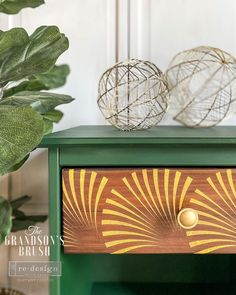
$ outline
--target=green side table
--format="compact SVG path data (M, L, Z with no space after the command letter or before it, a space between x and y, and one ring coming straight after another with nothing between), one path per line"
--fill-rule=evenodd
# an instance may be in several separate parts
M57 236L63 235L63 220L70 219L62 205L62 199L67 207L73 200L73 190L70 186L65 192L62 183L62 175L65 170L68 175L68 180L73 173L82 173L94 170L104 174L109 181L106 171L117 170L122 174L130 169L132 177L143 174L148 170L149 176L158 170L165 175L170 174L178 178L179 172L194 171L197 179L204 179L195 184L201 186L198 192L202 189L201 201L212 202L212 207L207 205L201 210L197 207L200 221L204 220L203 216L216 219L214 224L207 219L204 225L208 231L211 226L215 226L218 231L217 239L214 235L214 241L200 240L204 242L190 240L186 246L201 247L200 244L213 243L214 248L208 247L205 253L220 253L215 255L196 255L176 254L184 251L178 251L179 241L171 251L164 249L159 253L176 253L174 254L157 254L159 247L144 254L130 255L126 254L118 255L110 255L109 244L104 242L105 247L96 252L96 238L92 239L90 251L86 251L86 244L79 248L71 247L71 253L66 252L64 247L59 245L51 246L51 261L58 261L62 263L62 277L51 277L50 290L51 295L92 295L165 294L236 294L236 264L234 253L236 253L236 198L234 190L234 167L236 167L236 127L217 127L206 129L192 129L174 126L166 126L153 128L149 130L126 133L117 130L110 126L81 126L52 134L45 137L39 147L49 149L49 210L50 234ZM161 198L165 198L163 206L172 210L172 198L167 199L166 191L172 191L177 180L169 178L164 184L160 184ZM148 186L137 189L137 179L135 193L129 197L130 207L133 203L133 198L135 194L139 197L139 192L143 192L144 197L156 196L153 191L155 180L151 186L148 194ZM210 193L205 193L210 200L204 197L204 190L211 183L214 190L214 183L212 179L221 183L220 189L215 190L211 198ZM98 203L99 226L98 231L102 227L104 210ZM196 188L189 191L190 199L186 204L197 206L191 198L196 199ZM79 231L84 226L78 223L78 236L74 237L79 241L83 234L87 235L87 230ZM185 236L198 234L191 230L189 234L181 229ZM106 197L101 195L101 204L106 204ZM226 215L218 216L217 210L223 210ZM86 193L86 189L82 194L82 206ZM75 224L73 220L70 227L74 230ZM221 233L229 234L222 239ZM218 204L222 208L213 210ZM119 218L127 218L119 213ZM161 234L165 235L165 226ZM160 203L155 204L158 210ZM212 173L208 178L208 170ZM167 186L173 182L173 187ZM138 210L143 210L138 204ZM220 243L221 238L225 244ZM195 252L190 250L185 253Z

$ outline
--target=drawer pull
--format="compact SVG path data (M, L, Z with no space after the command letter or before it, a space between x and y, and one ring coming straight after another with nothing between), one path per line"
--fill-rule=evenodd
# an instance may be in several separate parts
M187 229L191 229L195 227L197 225L198 221L198 213L194 209L188 208L183 208L178 214L177 219L178 223L182 228Z

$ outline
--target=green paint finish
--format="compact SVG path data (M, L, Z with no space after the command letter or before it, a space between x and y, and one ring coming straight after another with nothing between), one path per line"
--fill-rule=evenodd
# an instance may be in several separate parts
M189 167L236 166L236 127L219 127L204 129L192 129L181 127L157 127L146 131L130 132L121 132L110 126L82 126L48 135L43 140L40 147L49 147L49 206L50 234L61 236L61 168L72 166L115 166L184 166ZM235 280L236 276L236 258L232 255L106 255L94 254L86 255L80 254L74 255L64 254L60 245L51 246L51 260L62 261L62 276L51 278L50 295L124 295L173 294L225 294L230 295L236 294Z
M180 126L162 126L143 131L125 132L120 131L111 126L80 126L68 130L62 131L47 135L40 144L41 147L46 147L52 145L64 145L93 144L97 145L100 144L236 144L236 127L230 126L226 126L210 128L201 128L197 129L187 128Z
M204 289L205 284L211 284L212 287L219 283L228 288L235 281L231 280L231 270L230 266L231 260L231 255L126 255L76 254L62 254L63 267L62 288L62 295L66 294L70 285L70 292L74 295L87 295L94 294L103 295L97 291L105 290L115 294L116 286L120 292L122 291L125 293L117 293L127 295L124 291L124 283L131 283L134 291L136 289L135 285L140 283L151 288L155 282L157 290L163 290L160 286L164 284L170 288L178 284L187 285L192 283L196 283ZM145 294L144 292L139 294Z
M54 147L49 149L49 221L50 233L53 237L60 236L61 234L61 188L59 158L59 149ZM60 288L60 277L50 277L50 295L61 295ZM54 244L56 245L50 247L50 261L61 261L61 248L59 244Z
M182 145L178 144L166 145L137 145L133 144L131 145L117 145L113 146L109 145L81 145L77 147L67 147L63 146L61 149L60 158L60 165L63 166L138 166L185 166L189 167L196 166L196 167L203 166L236 166L236 145L221 145L219 149L214 145L212 146L206 145Z
M114 283L105 283L101 284L94 284L91 295L152 295L156 294L173 295L199 295L199 294L203 295L207 295L212 294L217 295L228 294L226 295L234 294L235 290L234 286L227 284L166 284L154 284L156 283L148 284L143 284L137 283L139 284L121 283L120 284Z

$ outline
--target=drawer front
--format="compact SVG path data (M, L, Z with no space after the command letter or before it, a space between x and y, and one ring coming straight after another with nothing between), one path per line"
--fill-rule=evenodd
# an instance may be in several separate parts
M111 253L115 254L144 253L236 253L236 169L182 169L132 168L68 169L62 169L64 251L68 253Z

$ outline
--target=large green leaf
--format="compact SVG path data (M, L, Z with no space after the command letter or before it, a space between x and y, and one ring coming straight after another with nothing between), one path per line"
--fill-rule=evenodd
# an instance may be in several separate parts
M17 210L13 210L13 216L16 218L22 217L21 218L26 216L24 212L20 210L16 209Z
M64 64L62 65L56 66L56 65L49 71L45 73L37 75L34 75L29 82L31 81L35 81L36 80L42 83L45 87L45 88L41 90L48 90L58 88L64 85L66 81L66 79L70 72L70 69L68 65Z
M0 62L2 63L3 59L10 55L13 50L18 47L27 44L29 41L29 37L27 33L24 29L20 28L14 28L6 32L0 31ZM17 35L17 39L16 37Z
M22 160L8 168L5 172L6 173L4 174L13 172L19 169L28 159L30 155L31 154L29 154L25 156Z
M8 89L4 91L4 98L12 95L18 92L25 91L33 91L48 90L57 88L63 86L70 71L68 65L63 65L57 66L55 65L54 67L47 72L42 74L36 75L29 77L29 80L21 82L20 84Z
M9 234L12 226L12 209L10 204L7 200L2 197L0 197L0 244L4 242L5 237Z
M31 200L31 197L26 195L27 196L23 196L14 200L10 203L13 210L12 213L13 219L13 223L11 231L13 232L21 230L26 229L30 226L35 224L39 222L44 222L47 218L47 216L45 215L28 215L28 216L22 211L18 209L27 202Z
M50 134L53 130L53 122L47 119L44 119L44 135Z
M36 79L32 80L28 80L24 81L13 87L9 88L5 90L4 89L3 99L7 98L6 97L14 95L16 93L24 91L36 91L47 90L44 84L42 84L42 82Z
M44 130L44 123L41 115L36 112L30 107L25 107L5 106L1 105L0 108L0 175L6 173L9 169L9 168L18 163L37 146L40 142L42 138Z
M29 201L31 197L25 196L23 196L11 202L11 203L2 197L0 197L0 244L4 242L5 237L10 233L10 231L14 232L17 231L27 229L29 226L34 225L39 222L43 222L46 221L47 217L46 215L30 215L28 216L24 214L24 212L18 209L20 207L25 203Z
M28 7L33 8L37 7L43 4L44 4L44 0L0 0L0 12L2 12L8 14L14 14L18 13L21 9Z
M26 196L22 196L13 200L10 202L13 210L13 214L14 216L14 211L21 207L23 205L31 200L32 198L31 196L25 195Z
M43 118L48 120L54 123L58 123L62 118L63 117L63 113L61 111L57 110L52 110L50 111L49 111L44 114L43 113Z
M0 101L0 106L2 105L23 106L30 106L35 110L41 114L44 114L51 110L53 110L56 106L69 103L74 100L71 96L53 93L48 92L30 91L24 91L15 94L4 99L4 100Z
M68 49L69 43L67 39L64 34L60 33L59 29L55 26L42 26L37 29L30 37L28 43L17 47L16 49L11 51L11 52L3 61L0 66L0 87L4 86L10 81L17 81L22 79L28 76L37 75L46 72L53 67L57 59L64 51ZM17 33L15 36L16 40L18 38Z
M43 222L47 220L47 216L45 215L33 215L29 216L25 215L19 216L18 214L18 217L14 218L13 221L12 227L11 231L14 232L27 229L30 227L28 226L34 225L40 222Z

